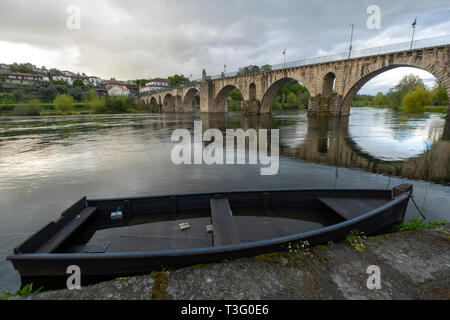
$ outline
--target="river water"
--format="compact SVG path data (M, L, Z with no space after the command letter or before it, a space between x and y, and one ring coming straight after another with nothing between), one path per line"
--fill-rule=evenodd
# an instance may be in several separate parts
M58 216L60 212L85 195L89 198L102 198L231 190L289 188L390 188L402 183L414 184L414 193L417 204L423 208L428 219L450 219L450 126L441 115L429 113L419 116L407 116L389 109L354 108L349 118L307 118L305 111L286 112L265 116L245 117L236 112L227 115L145 114L68 116L52 117L0 117L0 292L17 290L20 285L20 278L6 258L25 238ZM280 129L280 161L278 175L260 176L260 165L174 165L170 156L175 143L171 141L172 131L178 128L194 129L194 120L201 120L205 131L209 128ZM418 215L411 203L407 213L407 220Z

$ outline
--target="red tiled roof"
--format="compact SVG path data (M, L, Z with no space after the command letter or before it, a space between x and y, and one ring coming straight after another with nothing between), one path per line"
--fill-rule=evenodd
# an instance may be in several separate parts
M40 77L44 77L44 75L38 74L34 74L22 73L18 73L12 72L14 73L7 73L6 75L22 76Z

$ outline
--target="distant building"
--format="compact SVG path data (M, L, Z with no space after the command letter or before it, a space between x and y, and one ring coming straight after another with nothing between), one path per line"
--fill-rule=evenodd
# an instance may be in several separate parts
M63 75L58 75L60 76L53 76L53 80L56 81L63 81L67 82L71 87L73 83L72 77Z
M160 78L156 78L149 81L145 86L140 88L139 91L141 93L149 92L155 90L164 88L169 86L170 84L169 80L168 79Z
M11 71L11 65L5 64L0 64L0 74L4 74L12 72Z
M115 86L127 86L127 83L123 81L115 80L106 80L101 83L104 84L108 90L111 88Z
M89 83L95 86L99 86L102 82L102 79L98 77L94 76L92 76L88 77L88 79Z
M49 80L48 76L46 76L39 74L16 73L8 73L4 75L5 82L9 83L23 85L34 85L38 86L42 81L49 81Z
M115 85L108 90L108 95L111 96L130 96L131 94L131 92L127 87L119 85Z

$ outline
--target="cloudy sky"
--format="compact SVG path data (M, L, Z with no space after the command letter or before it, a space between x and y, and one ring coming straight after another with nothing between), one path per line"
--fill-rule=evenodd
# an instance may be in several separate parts
M354 50L411 40L412 33L411 23L418 15L415 39L419 39L450 34L450 2L445 0L371 1L345 0L338 1L268 0L166 0L162 1L144 0L52 0L0 0L0 63L30 62L38 66L54 67L109 78L126 79L164 77L177 73L199 78L204 67L209 75L222 72L225 64L228 72L250 64L275 64L283 62L282 50L286 48L286 60L291 61L303 58L345 52L348 48L350 36L350 23L355 24ZM430 74L416 69L396 69L374 79L363 88L366 94L386 90L397 82L405 73L414 72L430 83L433 79ZM377 5L380 9L380 29L369 29L366 24L371 15L366 12L369 5ZM79 21L75 12L68 10L72 5L80 10ZM73 28L78 20L80 28Z

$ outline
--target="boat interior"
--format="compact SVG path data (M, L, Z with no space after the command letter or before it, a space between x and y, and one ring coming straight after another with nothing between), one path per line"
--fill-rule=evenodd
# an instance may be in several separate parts
M18 253L100 253L145 252L227 246L276 238L310 231L349 220L371 211L391 201L392 196L389 190L358 190L329 192L331 191L317 191L239 192L219 194L205 194L124 199L90 200L83 198L62 214L60 219L50 223L15 250Z

